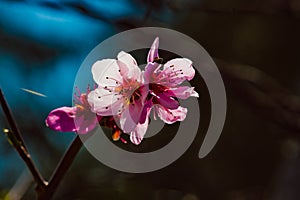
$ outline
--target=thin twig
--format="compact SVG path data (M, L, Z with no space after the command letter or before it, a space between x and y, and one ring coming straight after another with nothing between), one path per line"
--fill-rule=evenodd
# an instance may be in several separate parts
M218 66L224 78L228 80L227 83L231 90L238 94L238 98L239 97L251 105L256 107L258 112L270 119L276 122L284 127L296 132L300 132L300 97L296 95L291 92L272 77L267 74L259 69L252 66L239 64L230 63L220 59L214 59L214 60Z
M38 199L41 200L51 199L59 184L70 167L74 160L77 154L81 148L83 144L79 136L76 136L75 138L67 150L57 166L47 186L40 191L38 195Z
M4 112L8 122L14 135L16 138L27 151L27 149L25 145L24 141L16 124L14 120L11 112L7 102L5 98L1 88L0 89L0 98L1 104L3 111Z
M12 114L5 98L3 93L1 89L0 90L0 100L3 111L6 117L12 131L8 130L7 133L13 145L19 154L26 164L38 186L37 189L45 187L47 183L43 178L36 167L32 160L31 156L27 150L27 149L15 122L13 118Z

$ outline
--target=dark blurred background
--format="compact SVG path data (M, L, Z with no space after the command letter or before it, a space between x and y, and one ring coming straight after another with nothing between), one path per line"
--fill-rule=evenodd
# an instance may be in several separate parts
M123 30L145 26L156 26L170 28L188 35L200 43L216 61L225 83L228 101L228 111L224 130L219 141L211 153L203 159L198 159L197 154L205 133L210 115L209 109L209 96L206 88L200 77L193 81L201 95L199 100L202 119L196 140L184 155L170 166L155 172L143 174L129 174L116 171L105 166L96 160L83 148L57 190L54 199L102 199L207 200L300 200L300 145L299 141L300 121L300 102L298 97L300 90L300 58L299 54L300 42L300 2L296 0L229 0L225 1L209 0L137 0L133 1L121 0L1 0L0 8L0 85L8 101L31 154L34 160L44 177L48 179L67 147L74 137L74 133L57 133L46 128L44 121L51 109L63 106L71 106L73 85L77 71L86 55L99 43L110 36ZM34 183L25 165L3 134L0 137L0 199L35 199ZM24 92L21 88L37 91L48 97L43 97ZM9 127L1 110L0 124L2 129ZM146 140L145 146L152 144ZM155 142L160 142L159 137Z

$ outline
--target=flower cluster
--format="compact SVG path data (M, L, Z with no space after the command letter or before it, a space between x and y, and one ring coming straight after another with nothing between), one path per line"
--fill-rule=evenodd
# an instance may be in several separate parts
M50 113L46 121L47 125L51 128L57 131L74 131L80 134L84 134L95 128L98 122L103 118L109 119L110 127L114 130L113 139L117 141L122 133L129 133L131 142L135 144L140 144L146 132L149 122L149 115L152 112L166 123L171 124L175 122L184 120L187 113L187 109L179 105L178 99L186 99L191 96L198 97L198 94L193 87L184 86L180 86L185 80L189 81L195 76L195 71L190 60L186 58L175 58L161 65L163 59L159 57L158 52L159 39L157 37L152 45L147 58L147 64L144 71L139 68L135 59L129 54L122 51L117 55L117 59L103 59L93 64L92 71L93 78L97 85L92 92L89 88L87 93L76 96L77 102L76 107L65 107L54 110Z

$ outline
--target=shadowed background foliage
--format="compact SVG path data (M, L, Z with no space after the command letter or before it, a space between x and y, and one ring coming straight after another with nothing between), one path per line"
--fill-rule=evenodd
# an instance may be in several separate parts
M116 171L105 166L96 160L83 148L57 190L53 199L138 199L231 200L298 200L300 196L299 188L300 184L300 145L299 141L300 121L300 102L298 97L300 90L299 70L300 62L299 50L300 44L300 3L296 0L267 0L259 1L233 0L219 1L215 0L189 1L127 0L98 1L88 0L2 0L0 4L0 83L33 158L44 177L48 179L63 153L74 136L74 133L57 133L46 128L44 122L47 115L52 109L62 106L71 106L74 79L81 63L91 49L106 38L123 30L145 26L157 26L169 28L185 33L200 43L216 61L224 79L228 101L228 112L224 130L218 143L211 153L203 159L198 159L197 154L207 128L210 112L210 101L205 84L199 75L192 81L192 85L197 85L197 90L201 95L199 101L202 119L197 137L186 153L170 166L155 172L143 174L129 174ZM21 199L31 199L35 198L34 185L24 164L2 133L0 137L0 198L18 198L17 193L25 195ZM168 127L164 134L144 141L140 151L154 145L163 145L171 136L177 125ZM21 88L37 91L47 96L43 97L24 92ZM0 120L1 129L9 127L2 114Z

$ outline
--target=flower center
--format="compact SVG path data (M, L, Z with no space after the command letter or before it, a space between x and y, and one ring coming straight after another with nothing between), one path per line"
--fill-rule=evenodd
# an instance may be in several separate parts
M141 94L139 90L140 84L137 80L133 79L127 79L129 80L124 80L123 84L116 87L115 87L114 91L119 94L123 96L125 101L124 103L125 105L134 104L134 101L138 100L140 98Z

